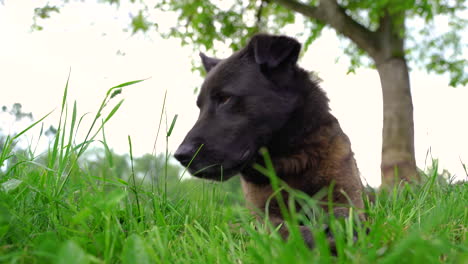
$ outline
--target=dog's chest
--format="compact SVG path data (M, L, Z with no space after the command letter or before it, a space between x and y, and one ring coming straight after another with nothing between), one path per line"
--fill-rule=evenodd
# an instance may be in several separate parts
M271 196L273 192L271 185L268 184L264 185L259 185L251 183L246 181L241 177L241 183L244 194L247 204L247 206L251 209L264 209L265 206L267 201Z

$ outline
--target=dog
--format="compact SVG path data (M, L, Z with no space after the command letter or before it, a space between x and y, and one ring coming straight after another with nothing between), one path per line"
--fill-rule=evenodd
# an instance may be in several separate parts
M279 232L286 240L289 232L282 224L284 220L277 200L270 199L274 191L269 178L254 168L254 164L264 164L264 157L259 151L262 147L268 151L278 178L290 187L313 196L323 189L332 186L332 203L340 205L334 208L332 213L338 217L348 217L348 206L363 208L363 188L349 139L341 128L336 118L330 113L329 100L316 81L310 78L310 74L297 65L301 44L293 38L280 35L257 34L252 37L246 46L226 59L211 58L200 52L203 66L207 73L196 103L200 110L198 119L174 154L175 158L195 176L206 179L224 181L240 173L243 192L248 205L261 211L268 211L268 217L273 224L280 227ZM315 246L311 230L305 226L299 226L305 242L311 247ZM329 206L323 206L326 211Z

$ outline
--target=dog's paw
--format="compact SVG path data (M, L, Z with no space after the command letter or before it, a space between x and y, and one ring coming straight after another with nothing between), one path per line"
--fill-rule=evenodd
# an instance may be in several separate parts
M324 232L327 238L328 243L330 247L330 249L333 255L336 255L337 253L336 244L336 240L334 235L329 225L326 225L324 228ZM353 243L357 242L358 238L358 232L355 230L353 230L353 235L352 237Z
M302 237L307 246L311 249L313 249L315 246L315 241L312 232L309 227L305 226L300 226L300 229Z

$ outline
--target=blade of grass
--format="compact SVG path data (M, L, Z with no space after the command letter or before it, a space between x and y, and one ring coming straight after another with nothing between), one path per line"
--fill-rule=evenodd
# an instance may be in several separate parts
M137 205L138 215L139 218L143 217L142 213L141 212L139 194L137 188L135 176L134 165L133 155L133 151L131 138L132 137L128 136L129 149L130 153L131 169L131 174L133 182L133 187L131 188L135 196Z
M176 114L173 118L172 123L171 121L171 125L168 132L167 133L167 137L170 137L172 133L174 127L177 120L178 115Z
M119 101L116 106L112 109L110 113L104 121L98 128L91 138L90 136L95 126L97 121L101 116L104 109L112 98L111 99L111 94L113 90L117 89L138 83L145 80L136 80L138 81L133 81L120 84L109 89L106 94L92 122L91 126L90 126L83 142L80 147L76 156L74 160L71 164L67 174L66 174L64 178L60 184L55 194L58 195L62 192L65 185L67 183L71 173L76 163L81 156L88 147L89 146L89 142L93 142L95 138L103 127L106 122L111 118L120 107L123 101L123 100Z

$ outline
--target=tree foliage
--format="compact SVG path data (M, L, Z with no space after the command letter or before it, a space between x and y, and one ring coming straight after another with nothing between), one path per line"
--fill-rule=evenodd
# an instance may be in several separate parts
M10 108L6 106L5 105L1 107L0 114L0 118L5 120L0 120L0 125L2 121L4 122L8 122L9 118L13 123L15 122L19 122L19 121L27 119L28 121L32 121L33 120L33 116L31 112L24 112L20 103L14 103ZM3 128L5 127L0 126L0 152L2 152L4 147L5 142L7 137L13 137L16 135L16 131L11 131L11 128L7 129Z
M327 25L318 19L311 19L297 16L297 10L291 9L291 6L317 6L318 0L238 0L222 1L182 0L178 1L162 0L147 1L127 0L100 0L100 2L118 6L123 3L133 3L139 10L133 15L130 27L133 33L156 30L166 37L175 37L180 39L183 45L191 45L196 50L212 50L216 42L224 43L233 50L239 49L253 33L264 32L290 34L288 26L298 22L304 27L296 36L303 40L305 49L318 37ZM398 24L405 22L398 33L406 40L405 54L414 67L425 69L429 72L450 75L450 86L464 85L468 84L468 75L466 69L466 59L463 55L468 43L464 34L468 22L466 18L467 6L465 0L338 0L337 4L351 18L369 31L378 31L385 15L404 14L397 17L402 21L393 21ZM350 59L350 72L361 66L373 66L373 61L366 59L367 54L351 41L344 38L344 52ZM35 10L35 21L49 18L71 0L62 0ZM162 17L154 15L161 11L169 13L176 17L176 23L168 28L160 27ZM37 30L42 28L35 23Z

